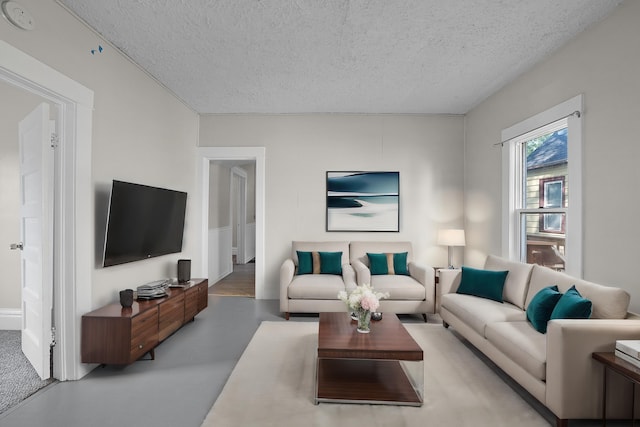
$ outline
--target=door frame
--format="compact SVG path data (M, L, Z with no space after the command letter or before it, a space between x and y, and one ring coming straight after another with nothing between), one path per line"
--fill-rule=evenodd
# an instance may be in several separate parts
M92 283L93 249L94 221L93 186L91 172L92 120L94 92L0 39L0 80L46 99L58 107L56 119L59 123L59 140L56 157L58 171L54 185L54 197L57 202L54 215L54 234L60 238L54 243L54 252L60 255L54 257L54 320L57 344L53 349L53 376L60 380L77 380L87 374L92 366L82 364L80 358L80 321L82 314L92 310Z
M238 220L239 226L236 230L236 250L237 248L236 258L238 264L246 264L248 260L246 258L246 204L247 182L247 175L245 171L238 167L231 167L231 177L230 200L237 202L235 207L230 206L230 212L235 212L236 218L231 217L232 221ZM233 183L237 179L238 186Z
M201 231L200 235L201 241L201 277L208 277L208 256L209 252L208 243L209 226L208 222L209 208L209 169L211 161L230 160L254 160L256 165L256 187L255 191L256 217L256 237L255 278L255 299L266 299L265 280L265 184L265 147L200 147L198 151L197 172L199 177L201 208Z

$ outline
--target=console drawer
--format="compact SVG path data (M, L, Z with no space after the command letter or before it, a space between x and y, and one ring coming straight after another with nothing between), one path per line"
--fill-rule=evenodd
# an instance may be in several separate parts
M178 296L170 299L160 304L159 309L159 329L158 338L161 342L172 333L181 327L184 322L184 316L185 310L184 301L184 292Z
M133 362L152 349L158 344L158 311L156 307L132 318L131 332L130 355L130 362Z
M157 332L158 314L157 307L146 311L132 318L131 325L131 331L132 339L137 336L141 334L146 334L146 331L150 328L156 327Z
M198 309L199 287L194 287L189 289L185 293L185 321L192 320L198 312Z

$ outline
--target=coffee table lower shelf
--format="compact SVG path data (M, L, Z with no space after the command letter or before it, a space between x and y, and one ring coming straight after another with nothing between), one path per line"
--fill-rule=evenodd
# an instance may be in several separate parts
M316 404L323 402L336 403L379 404L414 406L422 406L423 400L411 382L401 364L399 360L341 359L331 359L319 358L317 361Z

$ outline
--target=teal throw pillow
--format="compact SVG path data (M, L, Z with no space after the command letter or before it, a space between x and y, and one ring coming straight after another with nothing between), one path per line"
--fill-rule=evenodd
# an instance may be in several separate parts
M397 275L409 275L407 266L407 262L408 252L404 252L400 253L393 253L393 261L394 273Z
M320 260L320 274L327 274L342 275L342 265L341 260L342 256L342 252L319 252Z
M296 251L298 258L298 268L297 275L310 274L313 272L313 260L311 252L300 251Z
M369 260L371 275L385 275L389 274L394 275L409 275L407 267L407 258L408 254L407 252L401 253L366 253Z
M551 314L551 319L589 319L592 313L592 302L586 298L582 297L575 287L574 284L559 300Z
M497 271L476 269L462 266L461 282L456 293L471 295L492 300L503 303L503 290L508 271Z
M553 285L544 288L537 292L529 304L526 311L527 319L537 331L544 334L547 330L547 324L551 317L553 311L562 295L559 291L557 285Z
M386 255L382 253L367 253L369 260L370 267L370 271L372 275L384 275L388 274L388 264Z

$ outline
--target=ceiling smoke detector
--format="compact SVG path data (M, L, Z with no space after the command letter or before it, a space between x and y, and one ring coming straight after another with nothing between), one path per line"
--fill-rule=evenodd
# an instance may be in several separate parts
M24 30L33 30L35 26L33 17L31 15L23 6L18 3L14 1L3 1L1 4L2 13L5 18L12 24L17 27Z

